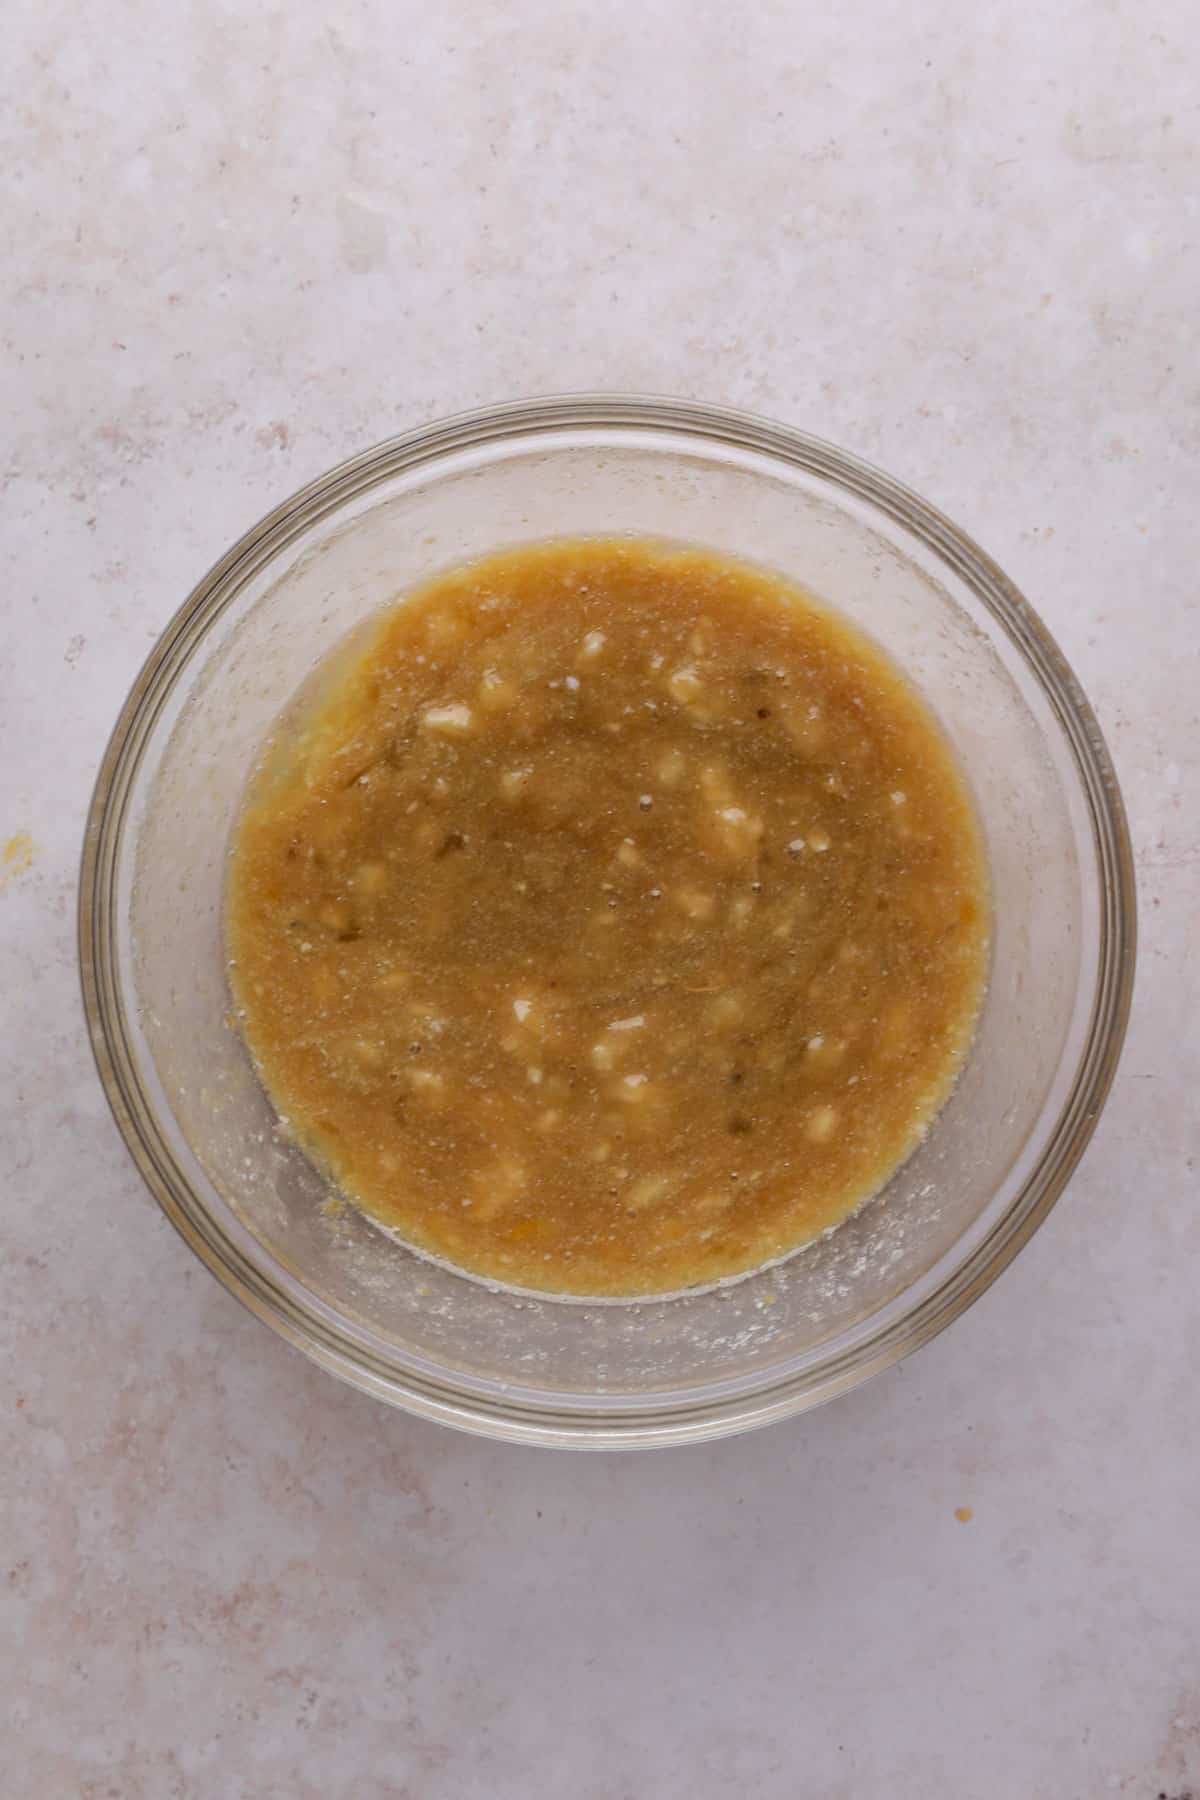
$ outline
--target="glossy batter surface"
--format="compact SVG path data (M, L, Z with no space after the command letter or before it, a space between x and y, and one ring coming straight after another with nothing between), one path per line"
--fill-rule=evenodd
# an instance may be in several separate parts
M289 1126L348 1196L417 1246L488 1278L551 1291L601 1295L661 1293L745 1271L786 1253L844 1216L888 1178L944 1100L969 1043L987 964L987 884L972 804L943 738L913 689L867 639L770 573L704 551L629 540L579 539L530 546L451 571L388 612L310 684L278 731L238 822L228 875L227 923L236 1007L265 1084Z

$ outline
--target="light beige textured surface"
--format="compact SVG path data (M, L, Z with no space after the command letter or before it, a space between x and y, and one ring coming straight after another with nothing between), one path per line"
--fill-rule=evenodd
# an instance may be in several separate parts
M762 1794L772 1800L1069 1800L1187 1794L1200 1783L1200 1345L1197 592L1200 54L1187 1L801 6L476 4L164 8L105 0L89 8L19 6L6 22L2 150L5 400L0 741L0 1010L3 1404L0 1646L4 1795L283 1800L687 1800ZM1045 1229L986 1299L921 1356L816 1416L710 1449L610 1460L510 1451L394 1416L320 1375L228 1300L157 1216L108 1121L82 1034L73 954L73 884L86 798L107 729L148 645L196 577L254 517L348 451L434 415L490 399L591 385L673 391L757 408L846 443L909 481L985 542L1040 607L1093 695L1126 783L1142 884L1143 950L1134 1024L1115 1096L1081 1172Z

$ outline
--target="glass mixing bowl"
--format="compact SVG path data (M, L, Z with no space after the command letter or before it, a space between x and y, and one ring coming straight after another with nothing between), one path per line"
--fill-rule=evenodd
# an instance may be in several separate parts
M368 450L307 487L242 537L192 593L157 643L122 711L100 771L86 833L80 899L80 950L87 1019L106 1094L135 1161L168 1217L228 1290L319 1363L365 1391L430 1418L515 1441L629 1448L703 1439L779 1419L847 1389L929 1339L985 1289L1046 1215L1081 1156L1112 1078L1125 1028L1134 964L1135 902L1129 843L1114 770L1086 699L1045 628L994 563L932 508L882 473L811 437L726 410L650 399L582 396L501 406L435 424ZM523 539L616 531L695 541L784 571L867 630L915 680L940 718L973 786L989 854L994 903L993 965L975 1046L951 1099L916 1152L868 1206L779 1266L724 1288L663 1300L590 1304L498 1290L412 1255L352 1209L326 1206L326 1182L282 1134L231 1020L221 922L226 844L250 765L274 718L320 657L367 615L443 566Z

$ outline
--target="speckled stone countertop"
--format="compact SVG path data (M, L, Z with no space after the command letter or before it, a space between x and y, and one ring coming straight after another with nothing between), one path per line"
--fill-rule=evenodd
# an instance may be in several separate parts
M1198 642L1200 49L1188 0L789 5L479 3L224 4L10 8L2 79L4 480L0 534L0 1125L4 1378L0 1408L0 1792L104 1800L743 1800L1152 1800L1200 1792L1200 1111ZM980 1304L920 1355L818 1414L708 1448L613 1459L513 1450L412 1421L337 1385L245 1314L196 1262L144 1193L106 1112L83 1032L73 949L76 864L89 788L115 711L151 642L197 577L255 517L342 456L396 430L478 402L587 386L672 392L755 408L846 444L914 485L988 546L1045 615L1094 699L1122 776L1137 851L1143 940L1132 1030L1112 1100L1075 1182L1031 1245Z

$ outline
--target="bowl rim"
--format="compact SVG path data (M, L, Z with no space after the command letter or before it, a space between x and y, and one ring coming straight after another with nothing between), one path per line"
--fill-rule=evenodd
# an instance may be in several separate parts
M1049 1214L1085 1150L1116 1072L1130 1009L1136 958L1136 885L1126 816L1112 759L1089 702L1065 657L1028 601L980 546L916 493L864 460L817 437L743 411L669 397L597 392L533 398L462 412L391 437L343 461L293 494L246 531L195 586L160 634L131 687L103 753L89 808L82 849L77 915L79 964L88 1034L109 1107L134 1162L167 1218L227 1290L310 1358L359 1389L414 1413L485 1436L533 1444L598 1448L651 1447L713 1438L784 1418L846 1391L931 1340L987 1289ZM520 1403L512 1395L484 1395L379 1357L270 1278L212 1217L157 1129L129 1047L113 942L113 882L130 790L153 725L196 644L248 578L309 526L386 480L438 458L496 442L587 429L654 431L766 455L832 484L901 525L956 573L987 608L1034 675L1069 747L1090 821L1100 893L1098 945L1091 1013L1072 1085L1038 1159L1008 1207L947 1278L895 1319L808 1367L725 1396L643 1408Z

